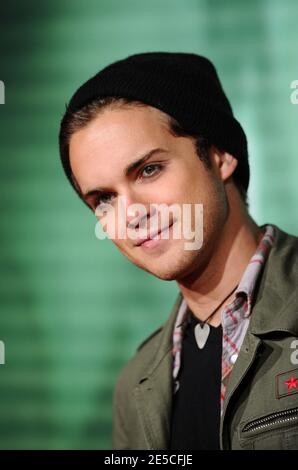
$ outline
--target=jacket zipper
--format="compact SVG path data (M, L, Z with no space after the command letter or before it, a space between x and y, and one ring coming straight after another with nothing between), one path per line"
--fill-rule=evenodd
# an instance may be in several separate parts
M274 413L263 418L255 419L257 420L252 421L244 426L242 432L246 433L247 432L251 432L262 429L265 429L271 426L276 425L283 424L287 423L287 424L297 420L298 422L298 407L288 410L287 410Z

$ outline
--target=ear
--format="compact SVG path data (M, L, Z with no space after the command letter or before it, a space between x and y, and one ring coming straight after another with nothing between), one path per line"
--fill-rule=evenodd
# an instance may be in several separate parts
M235 170L237 166L238 162L238 160L230 154L224 151L221 151L215 147L213 147L213 164L215 165L216 171L223 182L224 182L230 177L231 177Z

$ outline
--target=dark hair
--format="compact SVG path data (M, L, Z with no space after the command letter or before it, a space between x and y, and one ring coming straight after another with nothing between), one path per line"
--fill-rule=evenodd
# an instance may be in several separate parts
M111 109L135 106L145 107L146 106L143 102L117 97L105 97L98 98L89 103L79 110L75 112L66 112L61 122L59 138L60 154L64 170L71 184L83 201L86 203L82 196L79 186L71 170L69 155L69 144L71 136L77 131L83 128L97 116L101 112L107 108ZM178 122L172 117L167 114L159 111L166 116L170 132L175 136L188 137L194 139L197 154L200 160L205 164L206 168L211 169L210 152L212 144L208 139L201 135L191 133L182 128ZM247 192L235 174L233 177L234 182L244 202L247 206ZM225 149L217 149L222 151Z

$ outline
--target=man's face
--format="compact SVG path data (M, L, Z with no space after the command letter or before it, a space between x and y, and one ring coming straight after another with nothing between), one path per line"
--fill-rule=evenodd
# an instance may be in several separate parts
M132 263L162 279L169 280L179 280L186 276L202 270L210 258L214 245L218 240L227 216L227 203L224 188L213 152L211 156L212 168L208 169L198 156L192 138L174 136L169 130L165 115L156 109L148 106L130 106L104 110L86 126L72 135L70 142L70 162L73 174L87 203L95 210L99 203L109 203L114 208L117 216L117 203L120 199L125 200L127 208L132 204L142 204L146 209L146 214L138 219L136 213L125 215L125 227L143 227L146 222L149 232L150 222L153 218L152 204L166 206L189 204L194 215L195 204L203 204L203 246L199 249L185 250L185 242L190 241L182 236L178 239L173 239L173 229L177 223L175 215L170 216L166 227L159 219L158 231L168 228L168 238L148 241L118 237L117 234L111 239L118 248ZM195 229L195 217L193 217L191 228Z

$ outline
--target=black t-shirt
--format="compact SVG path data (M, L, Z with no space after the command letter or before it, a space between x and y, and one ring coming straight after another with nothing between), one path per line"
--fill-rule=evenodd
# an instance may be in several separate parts
M173 397L170 449L177 450L215 450L220 449L219 439L220 417L221 364L222 356L222 326L216 327L210 326L210 332L204 348L200 350L197 345L194 334L194 329L199 320L190 312L190 319L185 329L182 347L181 368L179 378L180 387Z

